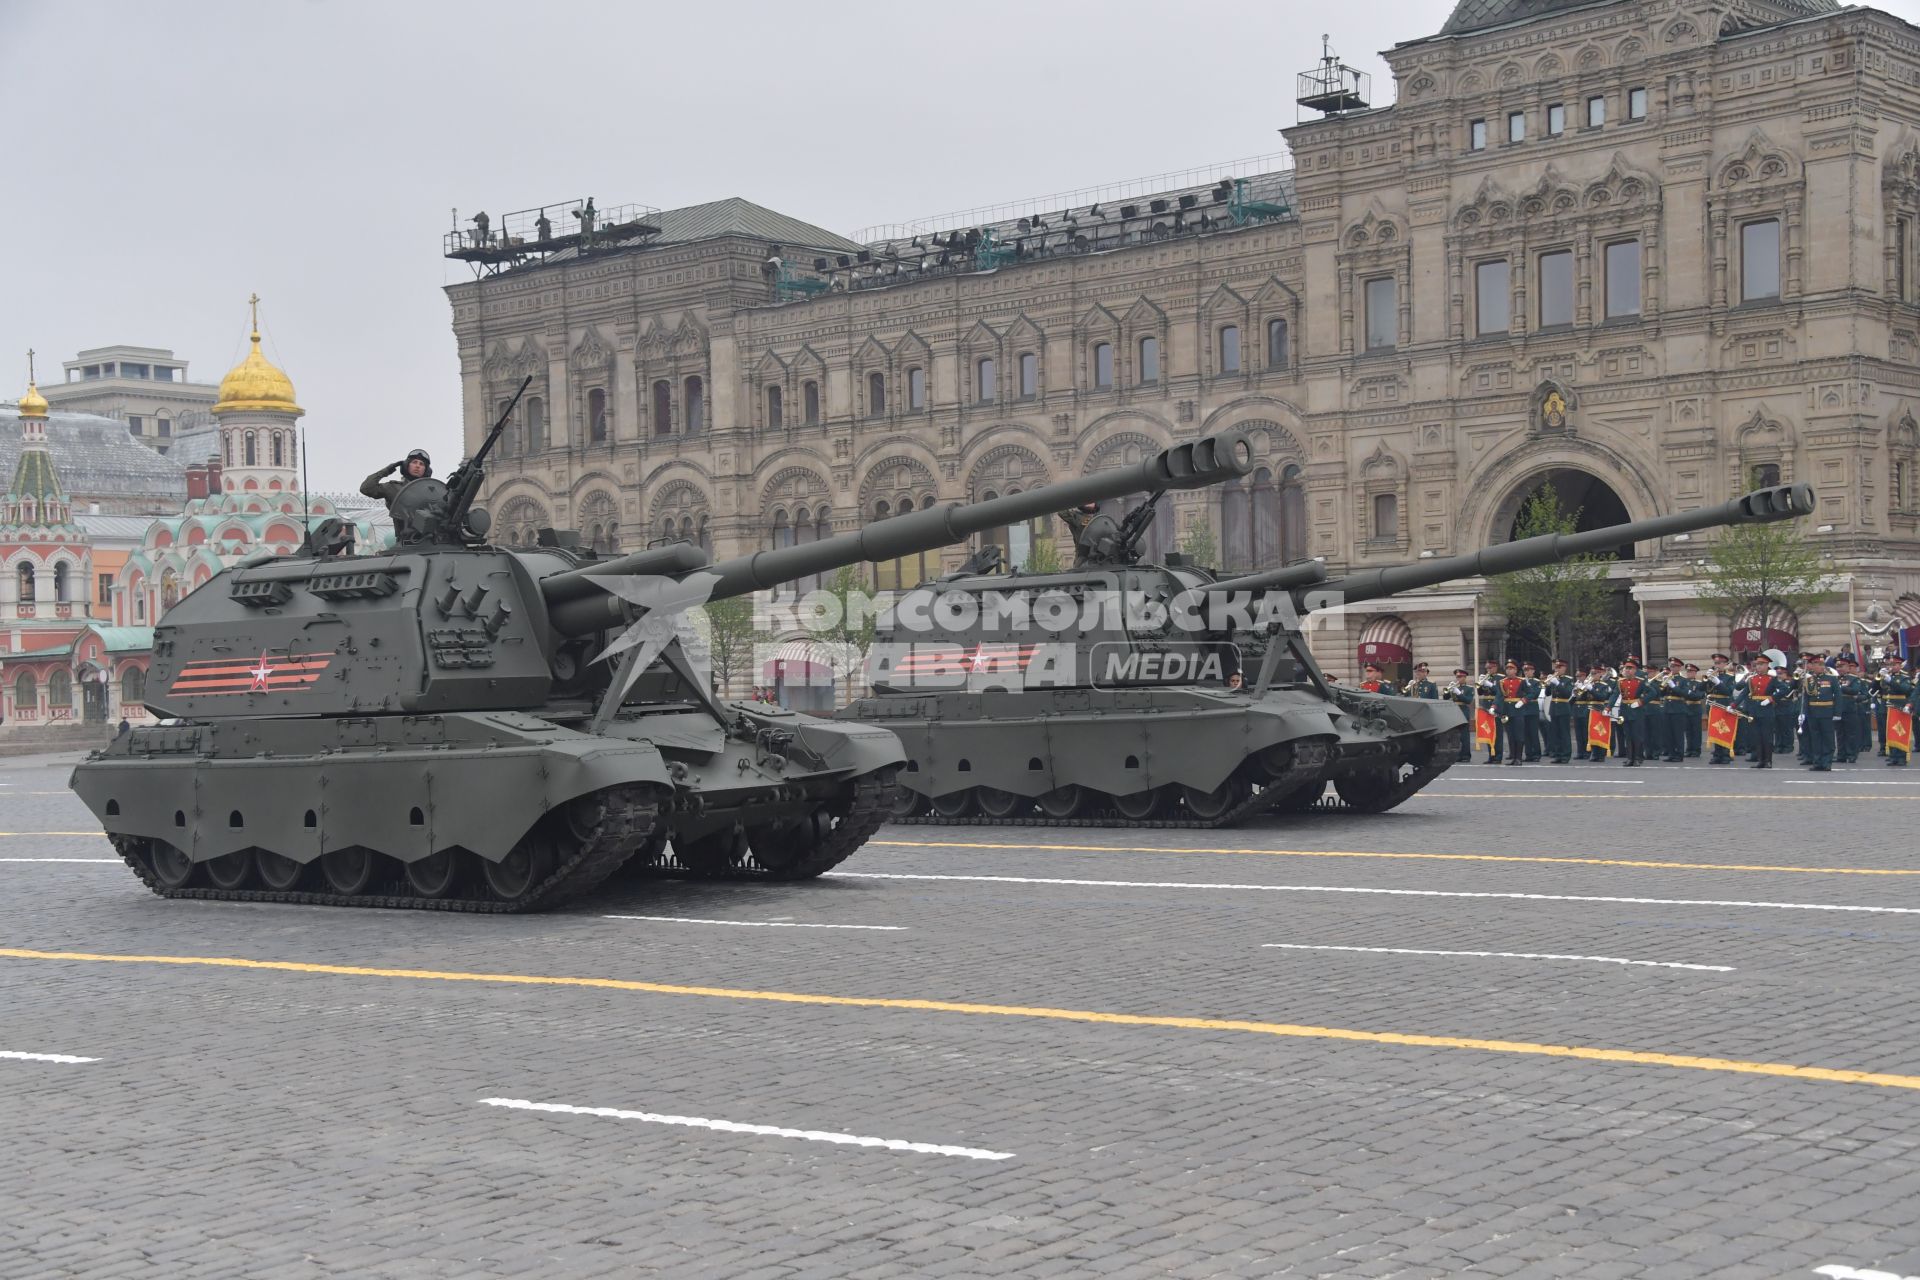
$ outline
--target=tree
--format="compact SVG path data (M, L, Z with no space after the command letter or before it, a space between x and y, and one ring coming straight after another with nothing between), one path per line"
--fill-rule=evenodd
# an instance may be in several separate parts
M1199 566L1210 569L1218 567L1219 562L1217 545L1210 522L1203 511L1191 521L1183 532L1180 541L1180 550Z
M1509 630L1531 638L1575 664L1582 660L1577 650L1579 633L1603 620L1608 611L1612 590L1606 576L1614 558L1601 552L1491 577L1487 601L1490 608L1505 615ZM1544 483L1527 499L1515 528L1515 540L1549 534L1569 534L1577 532L1580 510L1563 508L1557 490Z
M703 609L706 623L705 637L713 675L723 693L731 694L734 681L750 676L755 635L753 602L749 595L708 602Z
M823 589L838 606L827 614L829 624L816 631L815 638L831 655L837 689L850 693L857 677L863 674L866 656L876 638L876 599L866 588L864 576L859 566L842 565Z
M1747 608L1757 606L1763 628L1775 604L1783 605L1797 617L1832 593L1826 588L1827 570L1822 557L1794 521L1741 525L1723 529L1709 551L1702 569L1702 590L1695 603L1703 610L1727 620L1730 630Z
M1061 572L1065 567L1060 554L1052 520L1048 519L1034 522L1036 528L1026 562L1022 569L1031 574L1049 574Z

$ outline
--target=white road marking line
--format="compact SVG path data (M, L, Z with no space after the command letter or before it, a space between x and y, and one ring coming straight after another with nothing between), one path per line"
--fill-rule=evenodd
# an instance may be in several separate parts
M1483 951L1466 951L1302 944L1262 944L1262 948L1316 951L1333 951L1412 955L1527 959L1557 961L1587 961L1632 966L1641 966L1713 972L1734 972L1734 967L1675 962L1663 962L1613 957L1546 953L1514 953Z
M1909 781L1895 780L1849 780L1833 779L1823 780L1801 779L1781 780L1786 785L1801 785L1824 786L1842 785L1863 786L1920 786L1920 780Z
M1862 1269L1843 1264L1828 1264L1814 1269L1815 1274L1834 1280L1920 1280L1919 1276L1903 1276L1897 1273L1874 1269Z
M1162 881L1131 881L1044 877L854 872L828 872L824 878L976 882L1140 889L1183 889L1242 892L1313 893L1452 898L1582 902L1624 904L1759 908L1858 913L1920 915L1920 907L1820 904L1743 900L1704 900L1592 895L1565 895L1512 892L1427 890L1366 887Z
M486 1098L479 1101L484 1105L520 1110L632 1120L673 1126L701 1128L722 1132L791 1138L914 1153L952 1156L993 1161L1013 1159L1015 1154L972 1148L878 1138L826 1131L805 1130L694 1117L678 1116L602 1107L588 1107L505 1098Z
M96 858L21 857L0 857L0 863L72 863L110 865L125 865L118 859Z
M888 926L853 924L795 922L789 921L759 921L632 915L605 915L605 919L615 920L646 921L746 927L793 928L881 931L907 931L907 926Z
M99 1062L98 1058L59 1054L49 1054L0 1050L0 1059L61 1064L83 1064Z
M1581 779L1556 776L1547 778L1525 778L1501 776L1483 778L1441 778L1433 786L1451 782L1470 783L1480 785L1503 785L1510 783L1544 785L1615 785L1642 786L1646 785L1644 780Z

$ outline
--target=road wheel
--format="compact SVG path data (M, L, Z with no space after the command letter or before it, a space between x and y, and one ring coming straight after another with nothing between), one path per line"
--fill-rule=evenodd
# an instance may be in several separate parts
M1232 810L1245 797L1245 788L1233 779L1229 779L1209 791L1190 786L1182 786L1181 793L1187 812L1201 821L1212 821L1220 819Z
M455 896L460 883L463 857L461 849L449 848L406 864L405 871L406 880L414 892L424 899L439 899Z
M187 887L195 878L199 869L186 852L164 841L155 840L151 842L149 858L155 879L164 889L175 890Z
M1004 790L985 786L974 789L974 802L981 813L988 817L1002 820L1016 816L1031 802L1027 798Z
M525 836L498 862L482 860L482 876L490 892L501 901L517 901L543 882L558 862L558 855L551 837L537 826Z
M1069 784L1045 793L1037 799L1036 803L1043 814L1051 819L1066 819L1077 815L1084 808L1087 792L1077 784Z
M688 870L699 876L720 876L737 867L750 849L747 834L736 826L729 826L689 840L675 837L673 844L675 857Z
M903 785L896 785L889 794L887 802L888 813L892 818L901 819L914 817L923 811L925 806L925 798Z
M323 881L334 892L348 897L363 893L372 883L375 871L375 856L371 850L358 846L350 846L325 853L320 860Z
M253 871L254 859L252 850L243 849L222 857L208 860L206 867L207 878L214 887L224 891L236 891L246 887Z
M936 797L931 802L932 811L938 818L955 819L969 815L973 809L974 799L972 792L964 791Z
M1161 789L1155 788L1129 795L1112 797L1113 808L1124 818L1136 822L1149 820L1157 815L1162 808L1163 794Z
M267 889L277 892L288 892L298 887L306 871L306 866L290 858L263 850L256 855L256 865L262 882Z

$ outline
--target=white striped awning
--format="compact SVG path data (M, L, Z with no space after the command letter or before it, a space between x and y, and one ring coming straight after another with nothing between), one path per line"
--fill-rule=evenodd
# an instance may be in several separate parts
M1398 616L1382 616L1369 621L1361 632L1358 647L1358 657L1363 662L1405 662L1411 659L1412 634L1409 625Z
M763 682L769 684L783 682L793 684L820 681L831 682L835 669L833 652L814 640L804 638L785 641L763 665Z
M1900 630L1908 630L1920 626L1920 596L1909 594L1899 597L1894 603L1894 615Z
M1768 602L1764 623L1761 615L1762 607L1757 600L1742 609L1735 622L1736 629L1764 627L1768 629L1788 633L1797 633L1798 619L1794 611L1783 603L1776 601Z

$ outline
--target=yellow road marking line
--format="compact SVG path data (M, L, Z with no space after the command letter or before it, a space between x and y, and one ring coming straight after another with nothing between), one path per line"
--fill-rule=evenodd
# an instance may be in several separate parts
M1135 1014L924 999L849 996L682 985L600 977L546 976L351 966L224 957L109 954L0 948L0 959L164 965L429 981L599 989L772 1003L1012 1017L1104 1025L1250 1033L1276 1037L1331 1040L1413 1047L1458 1049L1603 1062L1623 1063L1920 1090L1920 1076L1659 1052L1326 1027L1247 1020Z
M871 840L868 847L887 847L1122 853L1240 855L1281 857L1404 860L1454 860L1514 863L1537 863L1689 870L1885 876L1920 876L1920 869L1839 867L1829 868L1766 864L1709 864L1571 856L1401 852L1283 850L1219 847L1163 848L1094 845L973 842L891 841Z

